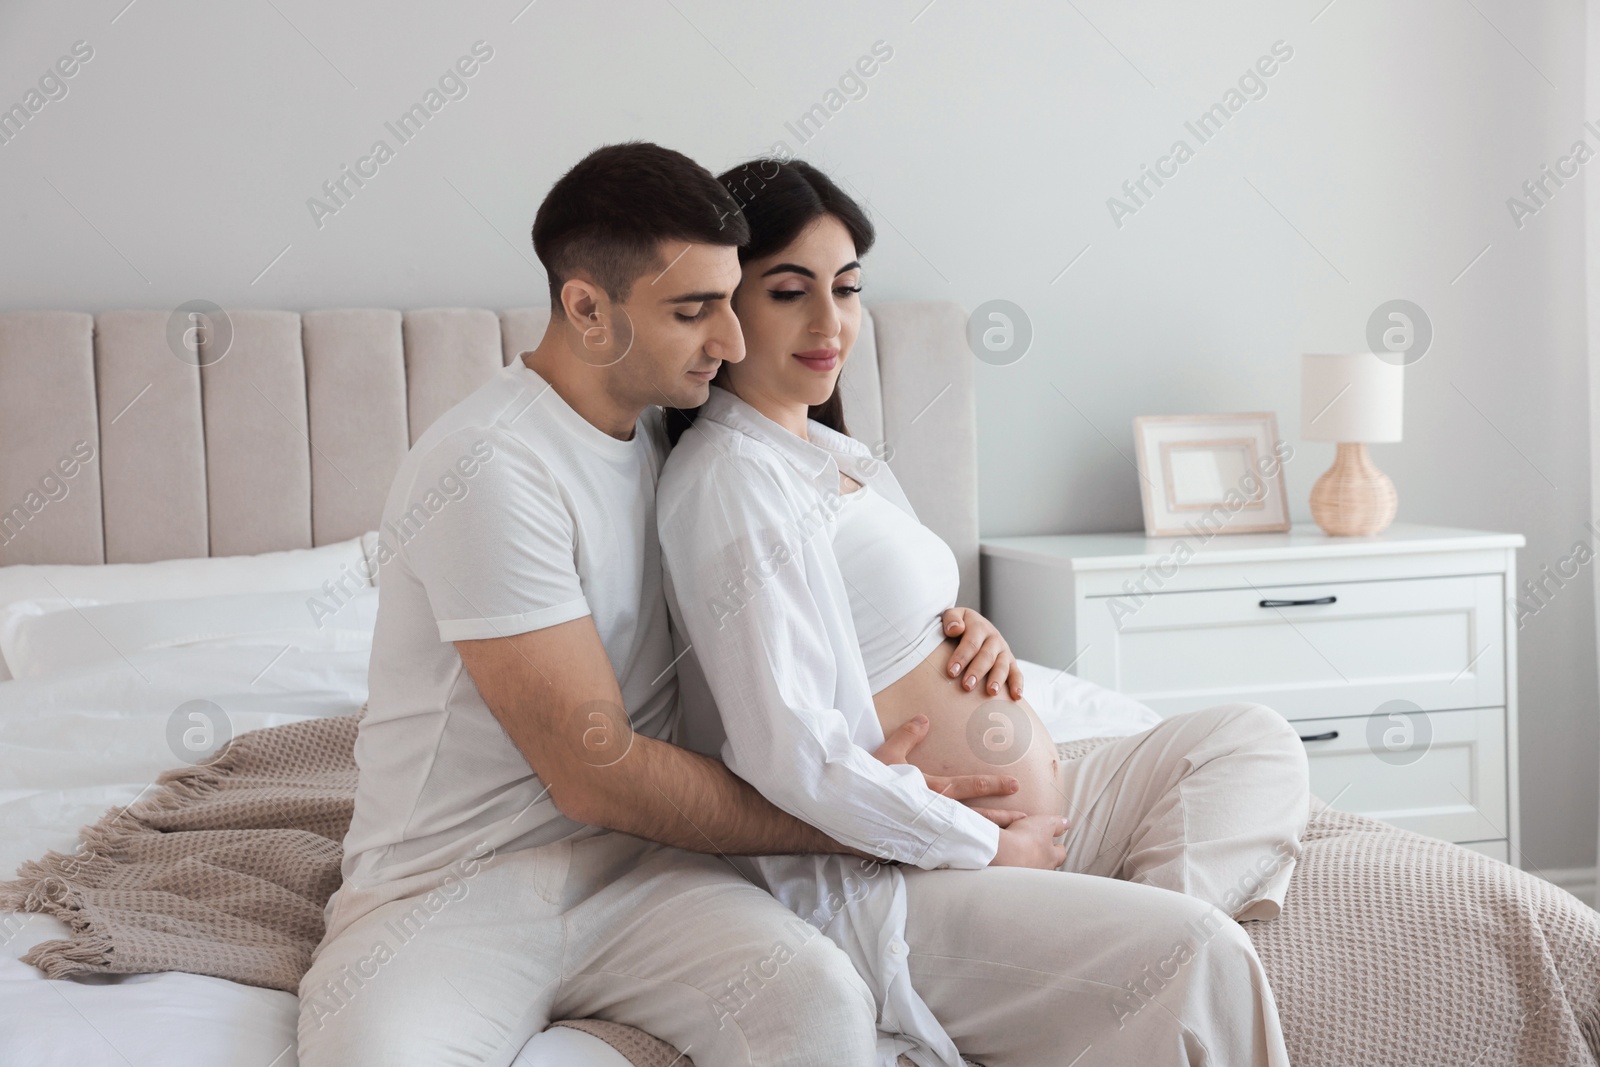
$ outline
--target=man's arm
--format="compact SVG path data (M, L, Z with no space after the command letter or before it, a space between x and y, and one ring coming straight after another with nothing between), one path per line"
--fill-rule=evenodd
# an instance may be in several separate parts
M558 810L575 821L610 828L691 851L747 855L806 853L843 853L868 858L879 858L845 845L778 808L720 762L682 748L632 732L613 671L590 615L510 637L455 641L467 671L493 714L547 787Z

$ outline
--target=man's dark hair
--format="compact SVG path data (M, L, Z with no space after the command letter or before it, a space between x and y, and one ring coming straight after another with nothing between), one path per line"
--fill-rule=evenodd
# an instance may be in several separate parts
M582 269L615 301L626 302L633 281L654 266L664 268L658 245L665 239L725 246L741 246L749 240L749 228L730 192L710 172L681 153L647 142L634 141L596 148L556 181L539 208L531 230L534 248L547 273L553 315L561 312L560 294L564 283Z

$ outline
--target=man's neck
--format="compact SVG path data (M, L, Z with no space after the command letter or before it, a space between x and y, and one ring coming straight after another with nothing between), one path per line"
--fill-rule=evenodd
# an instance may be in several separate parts
M632 439L636 423L644 407L619 402L608 389L609 381L605 368L592 367L582 362L568 345L565 323L553 320L541 342L535 349L521 353L519 357L528 368L541 376L568 405L589 423L610 436L625 441Z

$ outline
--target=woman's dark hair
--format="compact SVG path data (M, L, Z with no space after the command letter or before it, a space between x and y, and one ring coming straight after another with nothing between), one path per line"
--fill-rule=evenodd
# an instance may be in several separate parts
M858 256L868 253L875 240L875 229L859 205L822 172L805 161L761 158L739 165L717 177L738 204L749 229L749 242L739 247L738 257L741 264L773 254L788 246L813 222L824 215L836 218L851 236ZM847 434L838 383L826 401L808 408L808 417L842 434ZM672 445L687 430L700 408L666 410L666 429ZM722 380L728 365L724 362L713 382Z
M644 273L662 268L660 244L665 239L728 246L743 245L749 239L746 226L728 189L699 164L680 153L649 142L633 141L599 147L579 161L553 185L538 209L531 234L535 250L547 272L552 314L564 315L560 295L563 285L581 268L614 300L626 303L633 282Z

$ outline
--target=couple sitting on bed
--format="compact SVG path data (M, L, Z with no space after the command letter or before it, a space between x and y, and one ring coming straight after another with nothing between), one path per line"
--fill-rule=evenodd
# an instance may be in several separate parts
M949 548L917 520L891 471L847 434L837 382L861 327L860 275L874 232L859 207L810 165L759 159L716 178L684 156L648 143L600 148L560 178L538 210L532 240L549 276L552 316L544 338L427 429L399 467L383 524L406 517L441 476L472 470L471 492L433 512L383 570L366 711L355 748L360 777L339 890L328 903L326 935L301 986L301 1065L506 1064L553 1019L593 1016L628 1023L673 1044L701 1067L893 1065L901 1052L923 1067L960 1067L960 1052L986 1064L1286 1065L1287 1058L1268 979L1239 921L1272 919L1282 901L1309 809L1305 755L1288 723L1261 705L1234 704L1178 716L1061 765L1004 640L978 613L956 608L957 568Z

